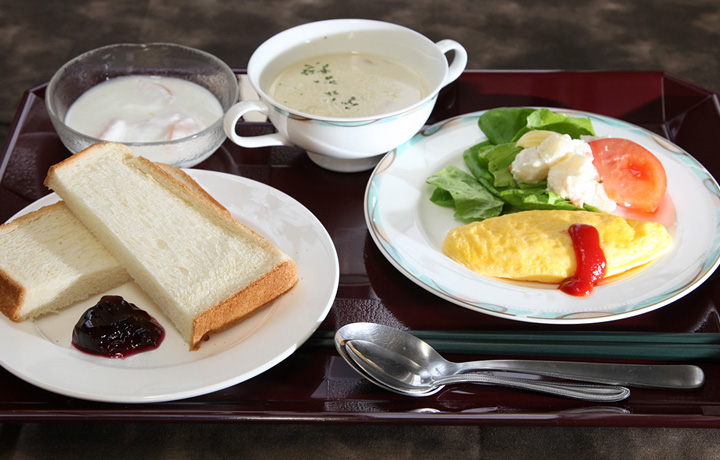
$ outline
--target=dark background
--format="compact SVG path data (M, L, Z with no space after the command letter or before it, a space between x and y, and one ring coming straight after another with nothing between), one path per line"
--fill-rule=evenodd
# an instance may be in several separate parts
M665 70L715 92L720 91L720 3L716 0L504 0L448 1L412 0L254 0L238 1L216 0L100 0L94 1L0 0L0 138L4 141L24 90L48 81L57 68L75 56L96 47L119 42L172 42L199 48L218 56L233 68L244 68L254 49L270 36L295 25L322 19L352 17L385 20L413 28L435 41L452 37L467 47L470 69ZM81 458L170 458L174 459L227 458L257 459L272 458L312 459L319 458L369 459L377 458L588 459L618 458L677 459L708 459L720 457L720 432L715 430L662 428L528 427L308 425L294 424L167 424L67 424L0 425L0 459Z

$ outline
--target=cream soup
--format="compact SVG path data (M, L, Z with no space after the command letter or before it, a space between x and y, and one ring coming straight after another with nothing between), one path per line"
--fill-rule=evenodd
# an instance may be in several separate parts
M104 140L119 142L155 142L173 140L193 135L203 130L223 116L223 109L217 98L208 89L189 81L172 77L146 76L124 76L108 80L97 85L80 96L70 107L65 118L65 123L76 131Z
M417 71L402 63L383 56L367 53L346 52L320 55L294 63L279 73L273 80L267 92L274 100L290 108L309 114L328 117L359 117L374 116L392 112L408 107L418 102L428 95L429 91L427 82Z

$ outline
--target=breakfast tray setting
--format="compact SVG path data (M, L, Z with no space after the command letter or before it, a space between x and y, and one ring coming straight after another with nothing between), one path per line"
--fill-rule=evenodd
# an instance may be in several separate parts
M693 290L670 299L660 307L603 321L518 321L464 307L407 276L371 233L366 218L368 187L374 172L340 173L319 168L301 149L283 146L247 149L226 141L214 155L193 168L192 174L204 187L219 171L229 187L223 194L248 193L270 188L292 198L316 217L332 239L339 263L339 285L328 314L301 347L246 380L196 396L161 402L102 402L73 397L41 388L4 369L0 369L0 423L83 421L141 422L254 422L467 424L720 427L720 276L707 267ZM456 361L499 358L519 358L656 364L685 363L702 367L706 383L698 390L666 390L631 388L631 396L622 402L598 404L490 386L457 385L425 398L403 396L378 388L355 372L336 351L333 339L336 329L353 322L373 322L413 331L438 348L445 356ZM714 178L720 177L720 106L716 95L666 72L566 71L465 71L458 80L442 90L428 125L491 108L515 106L548 107L587 112L628 122L671 141L697 160ZM46 84L26 90L0 157L0 220L4 222L51 192L42 184L49 167L70 156L51 124L44 102ZM239 123L237 132L247 136L271 133L275 129L263 120ZM18 345L0 337L0 356ZM716 226L717 216L707 216L708 225ZM716 184L711 180L705 185L715 193ZM235 353L231 359L247 359ZM232 176L243 179L238 186Z

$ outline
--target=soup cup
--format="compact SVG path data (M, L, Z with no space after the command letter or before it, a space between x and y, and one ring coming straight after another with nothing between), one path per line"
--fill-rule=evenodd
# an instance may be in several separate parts
M193 48L168 43L128 44L111 45L95 49L78 56L61 67L51 79L46 90L45 99L48 114L62 142L71 153L76 153L102 140L87 133L80 132L66 124L66 115L73 103L82 95L97 85L113 78L135 75L171 77L183 79L204 87L217 98L223 110L216 120L200 132L175 140L148 142L125 142L135 154L156 161L180 167L190 167L199 163L216 151L226 138L223 127L223 115L238 99L239 90L237 77L225 63L213 55Z
M231 141L246 148L273 146L296 146L305 150L312 161L324 168L340 172L356 172L373 168L384 154L407 141L421 129L429 117L441 89L458 78L467 65L467 53L459 43L449 39L434 42L417 32L399 25L379 21L358 19L336 19L310 23L291 28L272 37L255 50L248 63L247 78L259 98L240 102L227 111L224 122L226 134ZM303 60L326 54L348 52L378 55L408 66L424 78L427 88L426 95L415 103L391 112L359 117L334 117L309 114L275 100L269 93L271 84L280 73L289 66ZM236 133L237 122L248 112L259 112L267 117L276 129L277 133L255 136L241 136ZM452 63L445 55L453 51Z

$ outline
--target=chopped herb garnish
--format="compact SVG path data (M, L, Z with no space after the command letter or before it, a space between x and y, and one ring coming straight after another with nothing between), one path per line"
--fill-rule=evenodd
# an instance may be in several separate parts
M329 64L324 64L319 69L315 66L320 66L320 62L318 62L314 65L310 64L304 64L303 68L301 71L301 75L312 75L317 72L323 74L327 74L330 72L329 68Z
M356 102L356 98L355 96L351 96L347 101L341 103L347 107L344 108L348 109L353 106L357 106L359 104Z
M304 64L303 69L299 72L303 75L313 75L317 73L325 75L325 82L329 84L338 84L332 75L326 75L330 73L329 64L327 63L318 68L320 66L320 62L318 62L314 65L310 64ZM322 80L313 80L313 83L319 84Z

